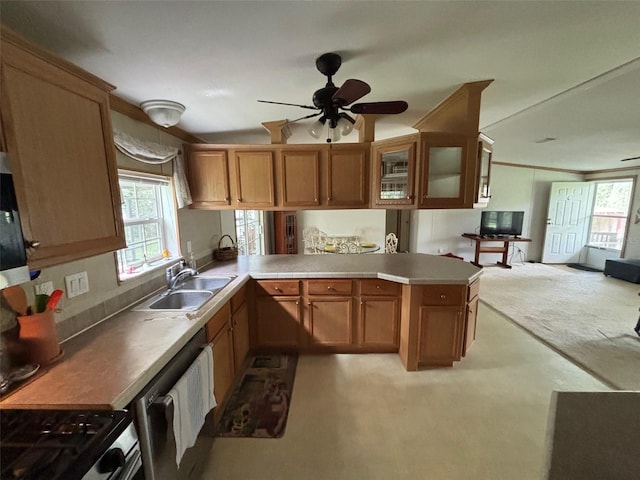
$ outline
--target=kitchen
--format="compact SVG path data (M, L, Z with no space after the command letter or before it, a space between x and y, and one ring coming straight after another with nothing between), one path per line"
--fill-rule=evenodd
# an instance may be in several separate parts
M73 302L63 303L62 317L59 326L65 339L75 329L81 330L111 314L133 303L138 299L161 288L164 282L164 270L151 275L152 281L148 277L125 284L119 284L117 276L112 274L114 261L112 254L104 254L84 260L76 260L57 267L45 268L39 281L54 280L55 285L63 285L62 277L81 271L89 271L91 294L85 297L80 296ZM181 208L178 212L178 220L180 227L181 239L192 242L192 247L196 254L198 265L206 263L221 236L230 231L222 227L222 216L215 211L194 211ZM181 145L181 140L146 124L141 124L118 112L112 112L111 119L114 127L122 128L141 137L149 136L149 140L168 144ZM466 219L467 224L474 225L476 214L469 212L452 212ZM116 153L118 166L125 166L128 160ZM201 232L197 227L206 222L210 227L206 233ZM427 215L439 216L444 214L435 212L423 212ZM437 248L445 248L451 246L446 244ZM186 251L186 245L183 245L182 251Z

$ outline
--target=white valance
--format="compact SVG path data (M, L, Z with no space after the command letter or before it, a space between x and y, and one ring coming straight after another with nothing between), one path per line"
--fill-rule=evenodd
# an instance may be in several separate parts
M191 204L192 200L184 168L184 161L181 152L179 148L137 139L121 131L114 130L114 142L117 149L124 154L137 161L149 164L163 164L173 160L173 177L178 208L182 208Z

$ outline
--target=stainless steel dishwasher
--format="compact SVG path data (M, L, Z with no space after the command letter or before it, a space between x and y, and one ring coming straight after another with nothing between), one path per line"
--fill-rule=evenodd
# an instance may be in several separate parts
M148 384L134 401L133 408L141 449L145 480L183 480L197 478L213 444L213 412L209 413L204 426L195 445L187 450L182 458L179 469L176 465L176 450L172 423L173 405L166 395L197 358L206 342L206 335L203 328L194 336L153 380Z

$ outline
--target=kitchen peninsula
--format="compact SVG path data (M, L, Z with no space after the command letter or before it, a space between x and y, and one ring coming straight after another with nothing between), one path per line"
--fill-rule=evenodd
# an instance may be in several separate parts
M238 276L199 310L192 313L137 310L142 302L104 321L63 343L64 357L31 382L0 401L0 409L69 408L124 409L144 387L179 351L202 328L209 325L224 311L237 312L234 302L241 295L242 305L247 305L251 348L275 347L279 344L305 352L397 352L408 371L424 366L449 366L463 357L474 338L480 269L469 263L450 258L423 254L373 254L369 255L278 255L241 257L233 261L213 263L201 271L203 275L233 274ZM294 344L290 344L291 323L281 323L271 331L264 322L283 320L270 314L293 314L295 334ZM232 313L228 313L229 327L224 331L233 331Z

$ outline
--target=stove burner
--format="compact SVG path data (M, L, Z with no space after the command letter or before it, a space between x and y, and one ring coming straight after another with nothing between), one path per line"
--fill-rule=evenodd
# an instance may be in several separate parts
M10 480L22 479L71 480L80 479L120 433L132 422L126 411L88 411L82 412L64 411L1 410L0 415L0 478Z

